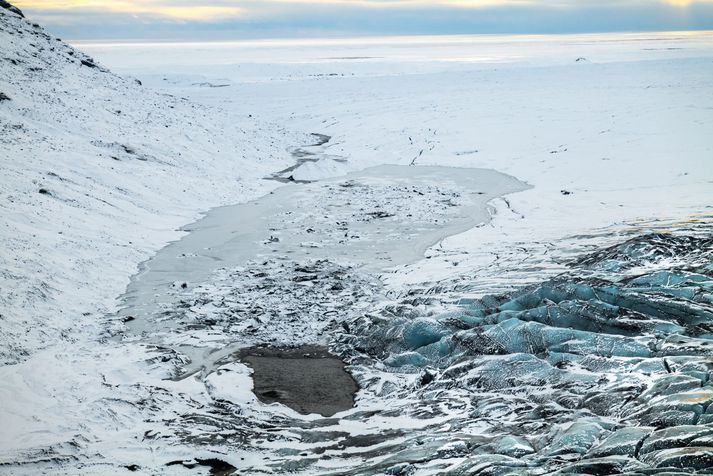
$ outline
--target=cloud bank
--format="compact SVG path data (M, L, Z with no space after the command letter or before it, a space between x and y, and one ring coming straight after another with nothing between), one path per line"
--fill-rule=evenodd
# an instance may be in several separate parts
M713 29L713 0L405 0L211 0L200 2L184 0L16 0L15 4L36 20L42 22L57 34L70 39L210 39L372 35L513 33L556 33L618 31L657 31Z

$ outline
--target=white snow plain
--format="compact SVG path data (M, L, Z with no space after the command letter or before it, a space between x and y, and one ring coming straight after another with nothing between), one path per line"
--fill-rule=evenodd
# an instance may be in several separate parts
M473 293L498 291L557 272L561 255L609 243L628 233L709 218L713 201L713 34L705 33L590 35L546 37L456 37L179 44L77 44L120 77L93 66L95 62L11 13L0 8L0 90L11 99L0 102L2 180L0 278L0 356L0 465L7 473L136 474L179 473L186 465L165 466L167 462L219 457L237 467L272 471L263 455L224 444L244 437L241 425L205 432L219 416L200 411L230 401L244 412L233 418L263 423L282 418L303 418L288 409L258 404L249 391L249 368L230 362L204 379L170 380L174 368L161 361L168 352L137 339L117 340L108 337L123 324L116 314L121 296L140 262L185 233L177 230L213 207L252 200L280 185L262 178L294 164L293 149L310 143L309 132L332 136L324 152L344 160L310 164L301 177L312 181L384 164L491 168L528 183L532 188L492 202L494 217L488 224L448 238L426 252L430 258L396 268L381 278L390 293L442 279L478 281ZM374 428L400 430L421 425L447 432L446 417L418 420L380 416L364 423L358 411L324 429L360 434ZM262 447L289 458L264 425ZM359 412L379 407L379 400L365 398ZM475 421L466 429L474 434L489 429ZM381 385L408 377L383 375ZM322 471L341 463L324 461ZM291 451L310 445L292 442Z
M454 270L448 260L479 268L510 255L509 250L528 249L513 259L539 258L553 242L571 236L596 234L610 236L617 233L617 225L685 220L711 213L713 174L711 130L713 32L681 32L553 36L483 36L421 37L290 41L286 40L183 44L80 44L118 71L134 75L151 85L186 96L199 103L244 109L257 117L293 128L332 136L327 153L347 159L336 172L325 167L324 176L386 163L452 166L493 168L533 185L532 189L493 203L501 212L490 226L448 238L442 245L450 257L423 261L416 272L404 274L392 280L431 280L446 277Z

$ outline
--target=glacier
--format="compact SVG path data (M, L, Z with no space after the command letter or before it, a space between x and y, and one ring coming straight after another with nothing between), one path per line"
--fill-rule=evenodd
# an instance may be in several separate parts
M565 273L505 293L457 300L448 285L421 295L389 296L377 277L358 267L346 268L328 260L253 262L211 280L212 284L181 293L181 303L171 310L171 322L185 325L166 340L184 343L187 333L205 344L209 339L187 329L205 329L227 341L271 343L275 346L298 346L304 342L327 342L333 352L344 360L359 386L355 407L329 417L302 415L278 404L259 405L231 396L230 381L218 376L251 372L237 354L243 344L213 356L203 370L222 395L220 407L231 414L202 427L206 438L239 428L244 438L237 446L245 451L272 452L268 464L238 467L258 473L291 471L312 474L632 474L690 473L709 470L713 447L709 446L713 416L713 390L710 385L713 356L712 330L713 246L709 223L673 233L637 234L620 243L569 259ZM273 318L255 322L254 306L265 302L264 293L273 296ZM300 324L289 328L301 301L311 306L299 312Z
M709 33L641 33L523 37L452 37L290 42L162 43L66 43L2 5L0 11L0 159L3 167L0 239L0 472L10 474L417 474L630 474L706 474L711 468L711 184L710 139L713 36ZM278 391L263 388L249 355L305 348L328 349L358 384L353 407L321 413L281 404Z

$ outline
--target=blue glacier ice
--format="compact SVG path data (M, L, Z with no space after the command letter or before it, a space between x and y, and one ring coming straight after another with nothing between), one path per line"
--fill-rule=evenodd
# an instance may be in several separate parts
M533 475L556 474L690 474L713 468L713 239L706 235L651 234L639 236L572 261L568 271L552 279L507 293L460 300L445 313L425 316L410 300L389 308L382 315L358 318L351 323L352 333L341 340L356 361L382 361L388 373L421 375L402 396L420 396L425 403L433 395L459 395L468 409L469 422L488 423L491 435L468 440L468 456L447 474L502 474Z

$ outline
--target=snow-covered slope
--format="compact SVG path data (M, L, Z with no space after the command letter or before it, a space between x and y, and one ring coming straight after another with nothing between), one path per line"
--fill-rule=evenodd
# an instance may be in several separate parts
M134 79L118 76L2 4L0 14L0 296L0 474L36 474L44 463L57 475L57 462L71 463L66 472L88 474L84 461L90 454L97 474L117 473L125 466L152 458L151 448L140 443L144 457L136 455L137 435L151 430L144 422L174 417L184 410L182 393L191 390L190 402L201 396L204 386L172 386L164 382L165 372L151 372L151 349L141 345L126 345L106 339L119 298L141 261L183 233L177 230L213 206L245 201L265 193L279 184L262 178L293 163L286 147L307 142L306 136L253 120L249 112L233 105L230 112L150 90Z
M256 179L277 170L289 159L284 143L299 143L301 138L254 121L247 112L236 110L231 113L194 104L185 99L149 91L136 80L118 76L9 9L0 8L0 159L2 166L0 213L0 363L13 364L60 339L73 339L97 323L98 317L111 308L139 263L168 241L179 237L176 228L194 220L201 211L213 206L245 200L273 184Z

